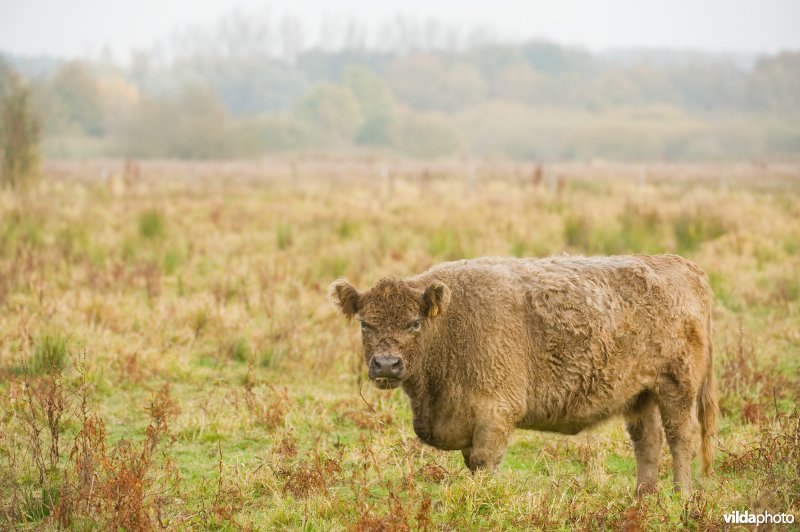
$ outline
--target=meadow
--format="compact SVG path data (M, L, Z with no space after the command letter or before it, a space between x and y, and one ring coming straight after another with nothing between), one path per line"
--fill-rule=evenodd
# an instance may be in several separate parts
M0 190L0 527L26 529L305 529L309 530L500 529L724 529L723 514L733 511L800 513L800 168L781 164L696 165L583 163L544 166L488 161L381 161L353 159L289 159L258 163L196 163L168 161L134 164L118 161L46 162L41 179L25 191ZM695 492L686 499L671 493L671 460L664 446L657 494L633 497L635 460L620 418L573 437L517 430L496 476L470 475L459 452L441 452L422 445L413 434L409 407L402 391L378 391L366 379L357 324L347 323L326 299L327 286L340 275L364 289L385 275L413 275L440 261L485 255L540 256L563 253L593 254L678 252L696 262L708 273L715 296L715 370L721 413L713 476L704 478L694 463Z

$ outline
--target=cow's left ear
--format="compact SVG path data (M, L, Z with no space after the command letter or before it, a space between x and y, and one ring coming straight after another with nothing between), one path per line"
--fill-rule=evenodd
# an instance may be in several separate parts
M450 300L450 289L442 281L434 281L424 290L421 312L422 315L428 317L434 317L445 312Z

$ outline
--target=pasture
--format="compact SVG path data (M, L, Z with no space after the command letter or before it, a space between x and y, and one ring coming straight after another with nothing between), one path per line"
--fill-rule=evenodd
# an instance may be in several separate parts
M160 528L391 530L414 529L722 528L725 512L800 513L800 169L786 165L617 165L601 162L543 167L499 162L381 162L353 159L280 160L267 163L90 162L46 163L41 181L27 191L0 190L0 521L3 528ZM695 493L684 500L672 493L669 450L662 449L659 493L633 498L635 460L620 418L573 437L517 430L496 476L470 475L459 452L439 452L417 442L403 392L377 390L366 379L357 323L347 324L326 299L327 286L340 275L364 289L385 275L410 276L440 261L485 255L542 256L561 254L678 253L695 261L708 273L715 296L715 369L721 413L713 476L703 479L694 463Z

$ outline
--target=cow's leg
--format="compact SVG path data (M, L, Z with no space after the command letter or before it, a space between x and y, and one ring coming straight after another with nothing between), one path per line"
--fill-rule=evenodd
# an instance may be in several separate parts
M469 455L468 462L469 469L474 472L480 469L494 471L502 459L513 427L506 421L493 419L478 421L473 434L472 444L468 454L464 452L465 460Z
M624 414L627 431L631 439L637 463L636 495L655 492L657 482L659 457L663 441L662 431L657 404L651 392L643 392Z
M471 447L468 447L461 450L464 459L465 464L469 469L470 465Z
M695 394L687 384L674 376L667 376L660 385L657 399L661 415L663 427L673 460L674 488L686 495L691 492L691 463L693 456L693 440L691 411Z

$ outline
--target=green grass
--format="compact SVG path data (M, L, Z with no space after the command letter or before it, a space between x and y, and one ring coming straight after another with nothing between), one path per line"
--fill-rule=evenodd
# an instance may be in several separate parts
M48 374L52 372L60 372L67 367L69 360L68 348L69 340L66 336L56 333L42 335L36 341L32 355L27 364L27 370L30 374L37 375L41 375Z
M445 261L471 257L472 253L465 241L465 235L463 235L458 227L445 227L432 230L428 240L427 250L431 257Z
M9 256L14 254L18 248L25 247L37 248L43 244L44 232L44 222L38 213L19 210L15 209L4 213L0 221L0 255L4 255Z
M156 209L148 209L139 215L138 223L139 233L144 239L153 240L165 236L165 224L164 217L160 210Z
M285 250L290 247L293 241L293 233L291 225L282 223L277 226L276 232L276 242L278 250Z
M245 362L249 360L251 351L247 341L245 338L239 337L229 344L228 349L228 355L231 360L238 362Z
M474 194L463 194L463 183L442 176L423 190L415 181L399 179L390 198L368 182L307 178L296 191L289 184L201 183L189 190L168 176L146 184L135 194L112 197L93 185L65 186L47 175L22 209L18 197L0 190L0 444L0 528L55 529L54 510L41 493L80 493L62 483L78 479L78 453L71 453L83 424L80 412L84 390L88 415L103 422L102 442L110 465L125 440L139 457L153 428L151 399L167 383L174 408L165 413L149 466L142 475L142 509L150 525L179 529L417 529L611 529L720 528L724 512L762 507L774 512L799 511L800 476L787 417L798 402L800 287L799 221L785 199L798 190L752 190L745 184L724 193L703 185L669 180L648 184L646 197L623 180L597 174L586 166L586 184L569 183L557 200L540 188L521 188L512 180L480 180ZM618 417L574 437L517 430L496 475L470 475L459 452L441 452L421 444L414 435L408 402L402 391L379 391L366 382L357 323L347 323L326 299L327 286L341 275L363 290L385 275L411 276L442 260L487 255L540 256L564 251L592 253L665 251L684 253L708 272L715 297L714 332L716 371L723 408L714 475L703 479L695 469L696 495L683 501L671 491L671 458L665 446L660 459L658 493L634 499L635 460L622 422ZM61 373L66 407L58 425L59 455L51 469L47 406L53 371ZM72 529L113 528L116 499L101 506L72 505ZM121 469L106 469L100 459L93 461L95 487L103 485ZM30 418L37 424L46 482L41 484ZM77 218L72 207L80 196L83 211ZM151 205L169 205L169 225L163 210Z
M164 275L174 275L185 260L180 250L174 248L170 248L165 251L163 262Z
M678 214L673 221L674 234L677 241L677 248L679 252L684 253L696 251L702 243L718 238L728 231L728 227L724 220L714 211L708 212L690 211Z

